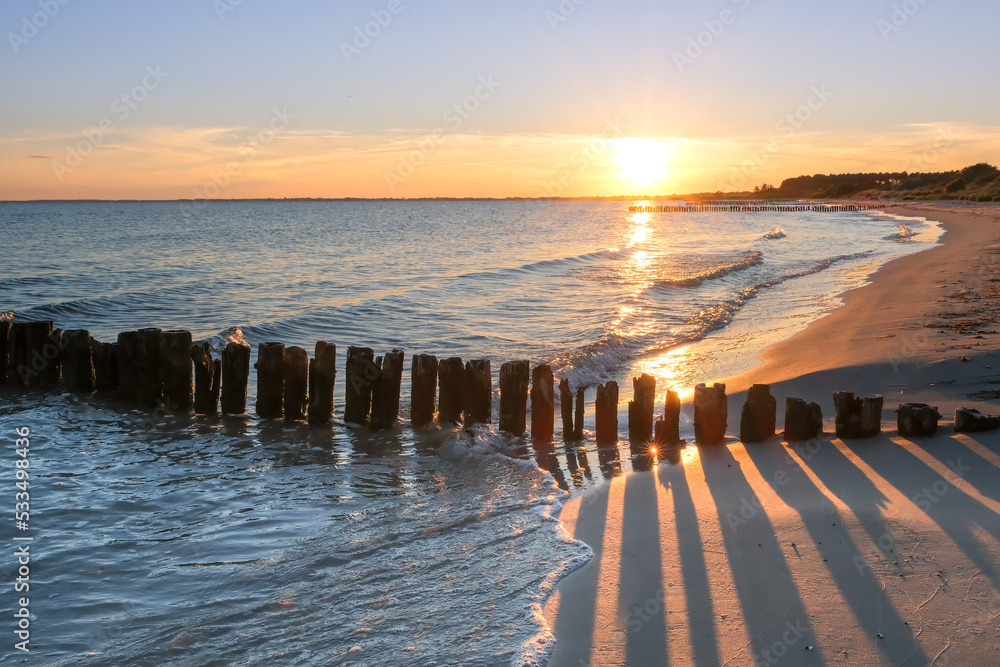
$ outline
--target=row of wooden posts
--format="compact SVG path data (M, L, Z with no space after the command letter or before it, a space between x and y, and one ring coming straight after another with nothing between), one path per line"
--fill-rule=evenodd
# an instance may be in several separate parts
M683 206L657 205L630 206L628 210L634 213L681 213L721 211L726 212L802 212L808 211L821 212L851 212L883 209L887 206L882 204L825 205L820 204L755 204L695 204Z
M150 328L120 333L114 343L97 342L86 330L57 331L51 321L19 322L0 320L0 377L0 382L28 387L57 385L79 392L113 392L125 399L179 413L218 414L245 414L252 348L245 343L229 342L216 361L207 342L193 342L191 332ZM261 417L326 423L333 417L337 349L333 343L317 342L312 360L303 348L273 342L261 343L258 348L256 413ZM436 420L443 424L489 424L492 420L492 373L489 359L438 358L421 353L411 358L411 423L419 428ZM377 358L370 347L348 347L343 421L383 429L397 423L405 353L397 349ZM530 432L533 440L550 441L554 436L555 378L551 367L522 360L503 363L499 375L499 430L521 437L528 429L528 401L531 397ZM662 414L654 421L656 380L647 373L633 379L633 400L628 403L628 434L633 442L681 445L679 434L680 400L678 392L668 389ZM728 407L725 384L696 385L693 398L695 442L716 445L726 439ZM835 392L836 435L849 438L869 437L881 432L882 396L856 398L853 393ZM740 439L745 442L763 442L776 435L776 401L765 384L751 386L741 412ZM804 442L824 432L820 405L791 397L786 399L784 439ZM595 406L595 434L598 444L616 444L619 439L619 385L611 381L597 387ZM564 440L582 440L586 386L573 391L565 378L558 382ZM941 416L935 407L920 404L904 404L897 411L901 435L932 435ZM956 412L956 431L979 431L1000 428L1000 418L963 409Z

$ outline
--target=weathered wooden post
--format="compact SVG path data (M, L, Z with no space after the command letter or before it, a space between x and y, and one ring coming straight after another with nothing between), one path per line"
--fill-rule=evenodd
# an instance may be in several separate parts
M249 375L251 350L250 346L233 341L228 343L222 352L222 378L221 405L223 414L242 414L246 413L247 389Z
M530 366L528 361L521 360L505 363L501 366L499 378L500 397L499 430L519 437L525 432L527 424L527 403L530 375Z
M711 388L701 383L694 388L694 421L695 439L698 444L712 445L724 442L726 430L728 423L728 405L725 384L715 383Z
M817 438L823 431L823 417L821 407L816 403L810 403L800 398L786 397L784 439L789 442L799 442Z
M169 408L185 412L191 409L193 404L193 365L191 356L192 336L189 331L180 330L162 331L159 339L160 347L159 353L160 363L159 372L162 381L164 401Z
M598 385L595 404L596 440L598 444L613 444L618 442L618 410L619 388L617 382L609 381L603 385Z
M465 368L461 358L457 357L440 360L438 372L439 376L439 403L438 422L443 424L448 423L453 424L461 421L464 408L463 398L465 381Z
M433 422L435 410L435 397L438 378L438 360L434 355L418 354L412 356L411 367L411 424L416 427L424 426Z
M105 343L91 339L92 352L95 375L95 387L98 392L114 392L118 390L118 343Z
M467 362L465 369L465 379L464 410L465 414L464 425L468 427L478 423L487 424L492 423L492 380L490 359L478 359Z
M280 418L284 411L285 379L285 344L278 342L265 342L259 344L257 361L254 367L257 371L257 385L256 414L263 418Z
M531 436L534 441L545 442L551 441L554 435L554 376L550 366L544 364L535 367L532 372L531 405Z
M966 408L956 408L954 424L955 431L961 433L970 433L985 432L1000 429L1000 416L990 415L984 415L977 410Z
M564 379L560 379L559 385L560 397L560 404L563 427L563 436L564 440L569 440L574 439L574 416L573 395L568 380Z
M666 395L663 417L655 423L655 443L662 445L677 445L682 442L679 436L680 399L679 393L673 390L667 390Z
M8 380L7 378L10 366L10 360L8 347L10 338L11 320L4 316L0 316L0 384L5 384Z
M388 429L396 423L398 416L404 361L404 350L395 349L381 358L379 375L373 386L373 394L371 420L372 427L378 429Z
M69 330L64 332L63 337L65 345L62 355L63 379L67 388L75 391L86 392L92 392L95 388L95 376L92 340L88 330Z
M119 332L116 345L118 374L119 380L118 393L121 398L128 400L134 400L138 398L139 372L138 358L139 342L139 332L135 331Z
M161 367L160 341L162 333L162 329L150 327L150 328L139 329L135 362L136 366L138 398L141 402L149 406L155 406L161 403L163 398L163 385L160 373Z
M24 386L47 385L59 381L59 368L57 364L60 348L53 340L54 329L51 320L37 322L12 322L8 336L8 383Z
M217 415L221 385L222 362L213 360L209 343L205 342L193 343L191 350L191 358L194 368L194 413L205 415Z
M755 384L748 390L746 401L742 407L741 418L740 438L742 442L764 442L775 435L776 427L776 399L770 394L770 385L764 384Z
M653 425L655 394L655 377L645 373L638 377L633 377L633 386L634 396L628 405L628 419L629 439L637 443L649 442L653 440Z
M284 393L283 398L284 418L289 421L304 420L306 415L309 361L307 353L303 348L297 346L287 347L284 353L283 366Z
M573 440L583 440L583 430L585 411L585 398L586 386L581 386L576 390L575 420L573 434ZM617 424L615 428L617 432Z
M374 362L374 352L371 348L350 346L348 350L346 362L346 383L344 421L355 424L367 424L371 408L372 387L379 375L379 369Z
M62 331L54 328L53 322L49 321L28 322L28 344L30 357L29 362L33 370L37 371L38 384L45 386L51 386L59 383L61 375L61 353L63 348Z
M932 435L936 432L941 415L936 407L921 403L907 403L900 405L897 411L897 422L899 434L905 437L924 437Z
M836 419L836 433L839 438L864 438L874 436L881 432L881 413L883 405L883 398L880 394L872 397L856 398L852 392L835 392L833 396L834 400Z
M313 423L326 423L332 418L334 407L334 389L336 373L336 347L333 343L318 341L315 347L314 357L309 363L309 389L308 422Z

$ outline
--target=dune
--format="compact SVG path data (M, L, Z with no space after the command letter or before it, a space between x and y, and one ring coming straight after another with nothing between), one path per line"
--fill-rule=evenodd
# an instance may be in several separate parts
M768 382L778 400L780 430L785 396L816 400L824 409L826 436L804 443L785 443L779 435L765 443L742 443L732 436L720 447L684 447L677 463L660 462L653 470L618 477L568 501L560 517L568 533L593 547L595 559L560 582L543 612L556 641L550 665L1000 665L1000 432L957 434L952 427L954 409L965 406L995 415L1000 409L1000 359L996 321L1000 316L1000 206L923 203L888 211L939 220L946 230L940 246L885 264L864 287L843 294L843 305L795 336L763 351L759 367L726 381L730 391L729 433L736 433L747 386ZM881 436L843 441L833 435L833 391L885 396ZM905 401L937 405L945 418L932 438L905 438L897 433L894 409Z

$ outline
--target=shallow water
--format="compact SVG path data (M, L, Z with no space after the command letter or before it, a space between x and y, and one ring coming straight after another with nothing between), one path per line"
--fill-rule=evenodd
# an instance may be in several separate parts
M535 447L492 431L413 430L403 424L386 433L261 421L253 416L215 420L152 416L103 397L2 393L0 431L11 443L15 426L32 429L33 664L505 664L544 657L549 640L533 615L556 579L589 556L587 547L565 540L553 519L566 493L636 467L628 447L597 449L592 442ZM270 339L311 348L317 339L336 342L340 369L347 345L493 360L494 376L506 359L548 362L574 385L618 380L626 406L633 372L655 372L659 394L738 371L770 340L787 336L836 304L836 295L889 259L926 247L937 237L934 225L875 214L769 213L628 214L626 202L222 202L199 205L169 203L1 204L0 219L20 261L0 272L1 306L26 319L53 319L60 328L87 328L100 340L140 327L186 328L217 346L240 335L253 345ZM10 478L14 460L7 456L0 467ZM402 415L409 412L405 380Z

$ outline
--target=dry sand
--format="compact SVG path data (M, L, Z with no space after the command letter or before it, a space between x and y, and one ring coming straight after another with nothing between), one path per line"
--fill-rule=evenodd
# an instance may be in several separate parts
M1000 284L1000 207L991 205L922 204L889 211L940 220L946 229L941 246L885 264L868 285L845 294L843 306L792 338L763 351L759 368L727 381L731 391L741 391L754 382L769 382L778 401L780 430L785 396L798 396L819 402L832 432L832 391L885 395L882 436L846 442L828 435L816 442L788 445L778 436L766 444L741 444L733 438L721 447L686 447L677 464L660 463L654 471L619 477L568 502L560 517L568 533L592 546L596 558L561 582L544 610L557 641L550 665L1000 665L1000 433L962 435L954 433L950 421L958 405L998 413ZM945 418L933 439L911 439L898 436L893 411L899 403L917 401L939 406ZM730 433L737 432L744 394L730 394Z

